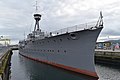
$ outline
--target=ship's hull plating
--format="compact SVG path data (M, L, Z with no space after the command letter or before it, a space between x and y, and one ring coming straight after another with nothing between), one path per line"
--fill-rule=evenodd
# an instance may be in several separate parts
M77 31L72 33L68 33L60 35L47 38L41 40L31 41L27 42L27 43L24 48L20 49L22 48L19 49L21 55L22 55L31 59L37 60L49 64L63 68L80 73L84 73L90 76L97 77L96 72L95 74L94 61L94 50L97 38L102 28L101 26L100 28L99 28L92 30L86 29L88 30ZM71 34L74 34L72 37Z

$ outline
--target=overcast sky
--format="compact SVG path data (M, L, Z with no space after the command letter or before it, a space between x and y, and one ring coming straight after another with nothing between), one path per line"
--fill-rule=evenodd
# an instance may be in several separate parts
M78 24L89 22L94 20L98 21L97 20L99 16L99 12L101 11L103 12L104 22L104 28L101 33L100 36L100 37L113 36L119 36L120 34L120 0L38 0L39 9L38 13L39 11L42 15L42 19L40 25L41 29L45 31L52 31L67 27L72 26ZM36 1L34 0L0 0L0 35L4 35L9 37L10 39L15 40L20 40L24 39L24 31L26 35L27 34L32 30L33 30L34 24L33 14L35 11L35 6L34 6Z

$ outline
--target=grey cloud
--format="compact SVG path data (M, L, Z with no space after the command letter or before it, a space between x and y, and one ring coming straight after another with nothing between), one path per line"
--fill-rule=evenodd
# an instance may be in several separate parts
M101 32L101 36L120 36L120 30L119 32L120 28L117 29L119 30L111 29L106 29Z
M119 20L120 22L120 14L119 16L120 10L120 1L105 5L101 6L91 7L86 7L88 6L83 3L87 0L79 0L83 4L80 4L77 5L78 0L40 0L38 2L40 11L42 15L42 19L40 25L43 31L53 31L58 29L67 27L72 26L77 24L89 22L97 20L99 16L99 11L103 10L104 21L105 28L102 30L101 36L108 35L119 35L119 30L118 30L120 25ZM0 3L0 34L6 34L10 35L13 40L18 39L22 39L25 30L26 34L30 32L31 25L32 23L32 30L34 26L33 11L34 13L35 9L33 5L35 4L35 1L25 0L1 0ZM65 8L73 10L74 13L70 13L68 9L68 13ZM85 9L81 10L82 7L78 5L82 5ZM87 3L87 4L91 5L88 3ZM76 4L77 6L76 8Z

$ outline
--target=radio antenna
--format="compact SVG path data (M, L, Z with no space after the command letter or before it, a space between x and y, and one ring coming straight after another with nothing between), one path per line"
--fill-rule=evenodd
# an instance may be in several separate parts
M37 0L34 6L35 6L35 11L38 12L38 7L41 7L39 6L38 6L38 2Z

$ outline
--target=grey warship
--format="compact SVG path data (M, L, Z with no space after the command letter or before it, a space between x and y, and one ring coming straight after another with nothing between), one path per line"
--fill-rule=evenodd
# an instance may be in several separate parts
M91 80L97 80L98 78L98 77L95 71L94 64L94 50L97 38L103 27L103 17L101 12L100 11L100 16L98 20L93 24L87 24L87 26L86 28L86 24L77 25L72 27L70 27L55 31L51 32L48 33L50 34L47 34L41 30L39 26L39 22L41 19L41 14L34 14L35 24L34 31L31 33L27 35L27 39L23 40L24 41L19 41L19 54L27 58L41 62L53 66L63 69L71 71L88 76L93 77L93 79Z

